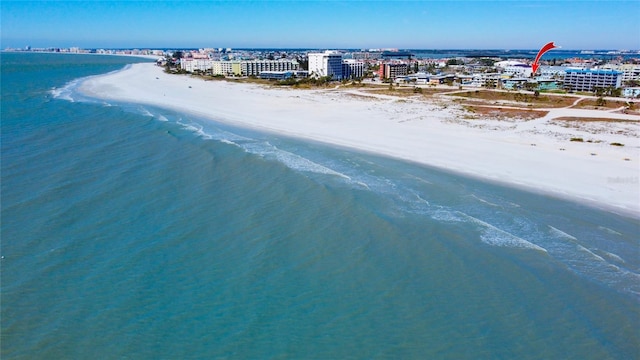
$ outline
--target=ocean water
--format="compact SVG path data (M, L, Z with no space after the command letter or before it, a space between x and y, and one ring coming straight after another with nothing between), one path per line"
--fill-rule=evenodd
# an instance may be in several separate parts
M640 359L640 221L571 202L467 178L423 166L279 136L235 128L172 111L129 103L111 103L84 97L75 90L81 78L119 70L136 59L116 57L2 53L1 190L1 359L116 358L151 359L340 359L345 358L448 359Z

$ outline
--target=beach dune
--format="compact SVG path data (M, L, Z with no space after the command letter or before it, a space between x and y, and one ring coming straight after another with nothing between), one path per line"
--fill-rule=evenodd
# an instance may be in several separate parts
M428 100L408 97L378 96L351 89L304 90L269 88L263 86L222 81L206 81L188 76L170 75L153 64L133 64L122 71L86 79L79 87L80 91L91 97L152 105L189 113L216 121L355 149L401 159L586 203L615 212L640 217L640 144L638 123L640 116L611 113L605 117L619 118L619 122L600 123L592 122L573 128L553 121L554 116L578 116L603 117L602 112L596 111L564 109L553 111L541 119L529 120L468 119L463 109L451 101L440 97ZM581 137L594 142L571 142L570 137ZM625 146L612 146L611 143L619 143Z

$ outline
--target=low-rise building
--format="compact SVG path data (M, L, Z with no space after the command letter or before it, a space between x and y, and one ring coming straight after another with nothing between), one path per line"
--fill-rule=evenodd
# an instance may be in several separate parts
M477 73L472 75L472 79L468 86L477 87L482 87L493 88L500 87L504 79L503 78L500 73Z
M526 89L528 85L525 85L529 82L529 78L510 78L508 79L502 80L502 87L505 89L515 90L518 89Z
M539 79L563 79L565 72L568 68L561 66L540 66L537 72Z
M633 98L637 99L640 98L640 87L627 87L629 88L624 88L622 92L622 96L628 98Z
M439 75L434 75L429 77L429 84L433 85L446 84L448 83L451 84L455 81L456 76L453 74L441 74Z
M429 81L429 77L433 75L431 75L424 72L420 72L412 74L411 74L407 76L408 81L413 82L417 84L427 84Z
M562 83L553 79L538 79L537 82L538 84L537 89L540 90L558 90L562 88Z
M530 77L532 74L532 69L531 65L523 64L518 64L514 65L509 65L504 67L503 73L509 76L518 78L525 77Z
M283 80L291 78L303 78L308 76L308 71L264 71L260 73L259 77L263 79L278 80Z

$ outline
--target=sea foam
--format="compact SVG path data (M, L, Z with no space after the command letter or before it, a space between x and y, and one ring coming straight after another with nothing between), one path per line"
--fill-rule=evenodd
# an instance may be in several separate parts
M493 225L472 216L462 213L461 215L466 218L471 222L484 227L484 229L481 235L481 240L489 245L523 248L541 251L547 253L546 249L530 242L506 231L500 229Z

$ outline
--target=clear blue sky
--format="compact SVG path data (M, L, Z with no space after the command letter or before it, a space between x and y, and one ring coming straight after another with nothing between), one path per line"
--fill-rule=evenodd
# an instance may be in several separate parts
M0 4L1 28L1 47L70 47L101 48L264 47L338 48L513 49L536 49L551 40L565 49L640 49L640 1L337 1L43 1L35 2L2 0Z

